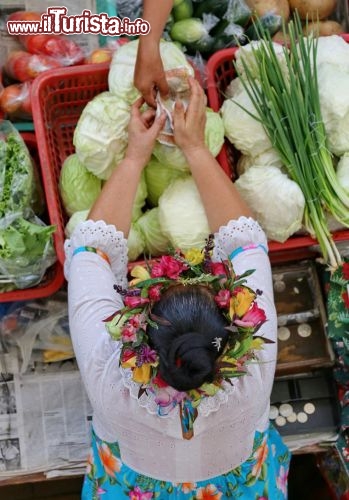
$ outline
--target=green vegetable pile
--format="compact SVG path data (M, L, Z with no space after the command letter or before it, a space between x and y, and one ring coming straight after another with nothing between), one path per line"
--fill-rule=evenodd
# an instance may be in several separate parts
M198 51L205 59L218 50L243 44L249 41L258 39L258 34L252 21L253 13L248 3L243 0L176 0L165 30L166 35L173 41L181 45L183 50L190 55L195 55ZM261 22L271 35L280 30L282 23L282 16L271 11L259 17Z
M47 226L34 214L42 208L39 202L41 197L31 157L24 142L18 133L9 122L4 121L1 125L3 132L0 137L0 291L2 292L17 288L26 288L35 285L41 281L46 270L55 260L55 254L52 243L52 234L55 230L55 226Z

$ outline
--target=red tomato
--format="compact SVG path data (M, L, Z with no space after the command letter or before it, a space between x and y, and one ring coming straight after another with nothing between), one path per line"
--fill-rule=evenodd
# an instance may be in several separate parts
M28 73L28 66L30 58L30 54L24 51L14 51L10 53L8 58L4 66L4 70L8 76L15 80L23 82L31 78L31 77Z
M23 83L22 85L21 100L21 105L19 111L22 114L21 112L23 112L24 116L32 116L31 92L32 83L31 81Z
M45 52L44 48L46 43L51 37L51 35L43 34L41 35L28 35L20 37L19 36L20 41L29 53L34 54L44 53Z
M49 40L47 40L45 44L44 49L45 54L53 57L61 61L62 65L67 66L82 63L84 59L84 55L82 49L74 42L64 37L55 36L51 36Z
M27 73L31 77L28 79L33 79L41 73L47 70L60 67L63 65L60 62L53 58L42 54L36 54L34 55L30 55L30 59L27 68Z
M3 111L7 114L12 114L16 112L20 108L21 104L20 93L21 95L21 84L13 84L3 89L0 95L0 106Z

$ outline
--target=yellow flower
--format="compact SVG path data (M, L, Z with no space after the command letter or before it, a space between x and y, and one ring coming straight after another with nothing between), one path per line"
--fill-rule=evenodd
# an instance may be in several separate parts
M230 318L233 318L235 314L241 318L249 309L252 303L256 299L256 294L246 287L240 287L236 289L236 290L230 300L230 308L229 310Z
M199 264L203 261L204 257L203 251L197 248L191 248L186 252L184 253L184 257L187 262L191 265L194 266Z
M152 364L150 363L145 363L139 367L134 368L132 375L134 381L141 384L145 384L149 383L151 374L151 368Z
M261 338L254 338L252 341L251 345L251 349L254 350L259 350L263 348L264 344L264 340Z
M136 265L136 266L132 268L131 273L130 271L131 276L135 278L129 283L130 286L134 286L143 281L150 279L150 275L146 268L140 265Z
M137 355L135 355L125 361L121 363L122 368L134 368L136 367Z

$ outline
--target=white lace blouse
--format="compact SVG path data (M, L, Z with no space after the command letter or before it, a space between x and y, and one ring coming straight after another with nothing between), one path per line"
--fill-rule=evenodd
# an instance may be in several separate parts
M265 311L267 319L258 332L276 343L266 345L258 354L259 362L249 365L249 374L234 381L233 386L226 384L226 391L221 391L214 397L209 397L200 404L194 427L194 437L190 440L183 439L178 412L174 411L166 418L158 416L151 396L144 395L138 400L138 385L133 384L126 371L119 367L120 344L109 337L103 320L122 307L122 300L112 286L117 283L126 286L127 260L127 243L121 232L101 221L97 222L87 221L78 225L71 237L65 244L66 257L65 274L68 281L70 327L75 353L86 389L94 411L93 424L96 434L105 441L119 443L123 462L136 471L156 479L175 482L193 482L207 479L227 472L238 466L248 458L252 450L255 431L263 431L268 427L269 401L274 375L277 349L276 344L277 324L269 259L263 247L267 248L266 237L257 222L250 218L242 217L221 227L215 237L214 260L227 259L235 249L233 263L237 275L249 269L256 269L247 279L247 286L264 291L256 301ZM90 252L81 252L73 256L74 249L83 246L97 247L108 255L111 265L98 255ZM250 246L242 251L237 249Z

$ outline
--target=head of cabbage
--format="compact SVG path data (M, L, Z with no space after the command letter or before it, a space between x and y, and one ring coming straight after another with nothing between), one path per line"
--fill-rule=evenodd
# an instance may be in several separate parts
M157 159L153 156L145 168L144 171L148 194L147 199L150 205L154 207L158 206L158 201L161 195L170 184L174 180L187 174L177 169L173 168L169 165L160 163Z
M203 248L207 237L210 232L208 221L202 201L194 180L191 176L174 180L159 198L159 219L162 232L167 237L174 248L179 248L183 251L194 247Z
M62 166L59 181L59 189L64 208L66 212L69 216L76 212L90 209L101 191L101 180L87 170L76 154L73 154L67 157Z
M283 242L302 227L305 204L305 199L300 187L278 168L274 166L260 166L256 165L251 167L247 170L235 181L235 185L241 195L254 213L258 221L264 230L268 238L279 242Z
M137 227L141 230L145 243L145 248L144 250L146 254L152 257L159 256L168 252L171 245L169 240L167 236L166 237L160 227L159 214L159 209L160 208L156 207L146 211L137 221Z
M128 141L128 125L130 118L130 106L122 99L117 97L109 92L104 92L99 94L89 101L83 110L74 132L73 141L76 153L81 161L90 172L101 179L105 180L109 178L113 170L124 157Z

